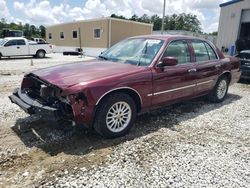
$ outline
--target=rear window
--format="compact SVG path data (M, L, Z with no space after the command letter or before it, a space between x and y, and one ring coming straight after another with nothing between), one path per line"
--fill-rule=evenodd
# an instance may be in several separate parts
M17 40L17 45L25 45L25 41L23 40Z
M193 41L192 43L195 55L196 61L197 62L208 61L210 59L209 56L208 51L205 45L202 41Z

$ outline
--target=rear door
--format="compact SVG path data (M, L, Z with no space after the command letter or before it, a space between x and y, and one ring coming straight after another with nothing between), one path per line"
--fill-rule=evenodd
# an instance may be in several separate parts
M195 90L196 95L201 95L206 93L213 88L217 80L218 76L221 72L221 67L220 60L214 49L211 44L205 41L199 40L192 40L191 42L193 50L194 59L196 64L196 79L197 83L196 92Z
M171 42L166 49L162 57L162 59L165 57L174 57L178 60L178 64L174 66L169 66L161 68L156 66L153 70L153 93L148 95L153 97L152 100L152 105L157 106L163 105L166 103L170 103L183 98L189 97L194 95L195 87L195 63L191 61L190 51L191 49L186 40L177 40Z
M29 55L28 45L26 43L24 39L18 39L17 42L18 55Z

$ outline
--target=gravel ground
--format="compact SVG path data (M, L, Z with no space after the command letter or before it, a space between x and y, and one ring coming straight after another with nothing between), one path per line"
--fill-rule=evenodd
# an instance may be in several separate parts
M138 117L134 127L127 136L111 140L106 140L93 133L86 130L82 127L73 127L69 125L43 121L36 117L29 117L15 105L11 104L7 97L15 87L19 85L24 72L39 68L72 61L79 61L78 57L71 57L61 58L59 54L44 60L34 60L34 66L29 65L31 59L11 60L1 60L0 64L5 65L0 67L0 102L1 106L0 113L0 187L138 187L249 187L250 183L250 92L250 83L237 83L230 87L229 94L226 100L220 104L209 103L203 98L193 100L173 105L144 114Z

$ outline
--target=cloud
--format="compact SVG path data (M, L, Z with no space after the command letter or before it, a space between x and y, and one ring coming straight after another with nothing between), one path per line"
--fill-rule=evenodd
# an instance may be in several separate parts
M14 3L14 9L18 11L25 9L24 8L24 3L16 1Z
M163 0L136 0L138 1L130 0L88 0L84 2L86 3L81 3L77 6L71 6L69 0L65 0L61 3L56 5L52 5L51 1L43 0L42 1L30 0L27 4L20 1L15 1L13 4L15 10L22 12L29 21L36 25L44 24L42 25L48 25L76 20L96 18L104 17L109 16L114 13L118 15L122 15L126 17L130 17L134 14L141 16L141 15L146 14L150 15L157 14L161 17L162 15ZM219 15L219 4L224 2L227 0L166 0L166 15L170 15L174 13L178 14L183 13L188 13L195 14L201 22L202 29L208 32L216 31L217 30ZM0 0L0 14L4 12L9 13L4 0Z
M5 18L10 15L9 12L9 11L6 4L5 0L0 0L0 15L2 19L2 17Z

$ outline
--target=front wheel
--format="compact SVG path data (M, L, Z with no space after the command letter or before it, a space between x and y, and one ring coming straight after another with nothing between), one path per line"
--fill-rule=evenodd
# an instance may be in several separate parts
M208 98L209 96L210 101L220 103L218 102L222 102L225 98L227 94L228 90L229 82L228 78L225 76L223 76L219 78L213 90L209 95Z
M107 138L113 138L117 137L122 136L128 133L132 126L136 118L136 106L132 98L128 95L124 93L114 93L107 97L102 101L98 107L96 112L96 116L94 122L94 127L97 132L103 136Z

